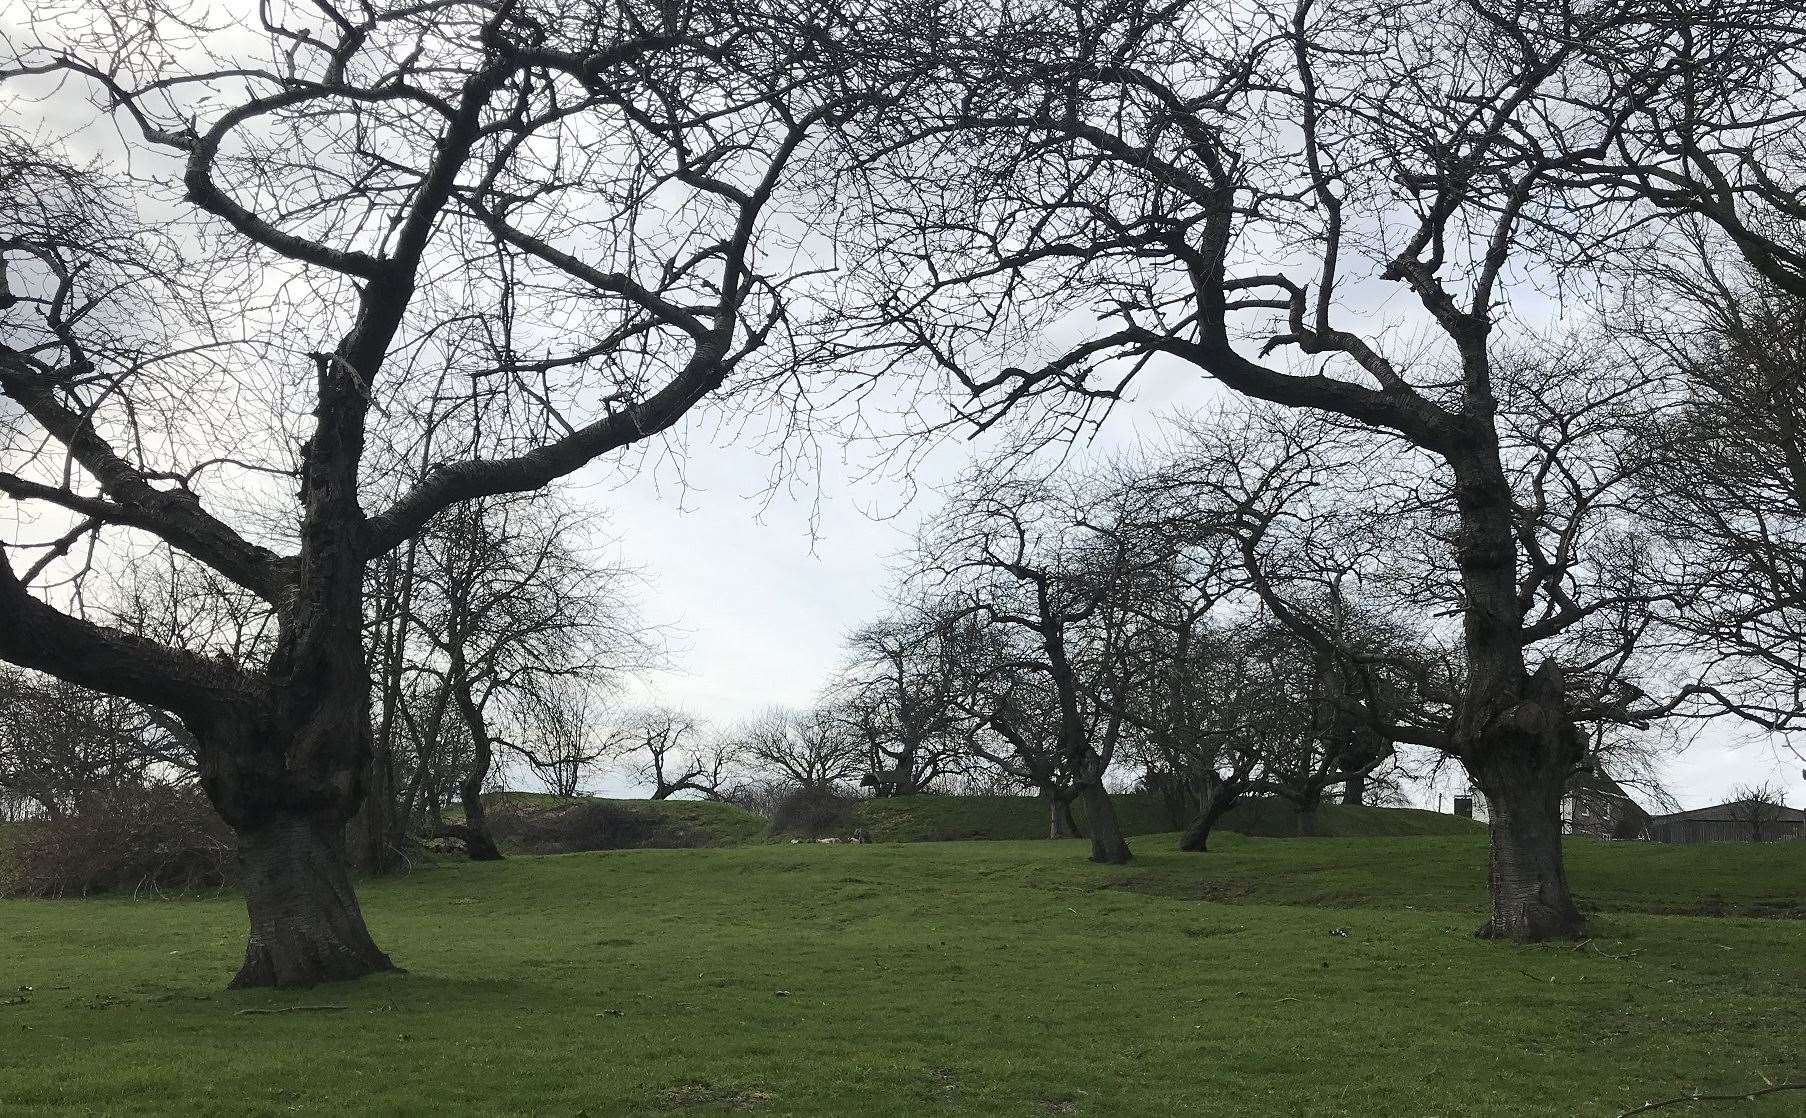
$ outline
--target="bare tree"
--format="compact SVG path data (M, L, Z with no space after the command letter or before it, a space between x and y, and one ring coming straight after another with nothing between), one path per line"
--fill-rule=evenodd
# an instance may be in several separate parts
M1787 729L1806 712L1806 494L1806 298L1796 297L1742 268L1724 270L1705 259L1697 269L1662 268L1645 294L1663 308L1640 318L1652 362L1674 371L1675 399L1643 425L1640 437L1642 516L1664 539L1665 570L1680 607L1669 620L1681 633L1676 654L1709 661L1704 675L1719 706L1769 730Z
M533 747L525 735L546 726L547 705L562 702L556 692L574 683L596 688L613 682L625 671L650 665L654 653L625 591L632 573L600 565L585 554L575 513L547 505L543 495L468 501L436 519L423 533L413 617L417 630L429 640L472 749L460 786L464 820L441 830L463 840L474 859L500 858L486 821L483 798L500 749L528 757Z
M8 159L0 207L4 311L0 390L13 409L0 428L0 493L68 519L40 549L8 548L0 568L0 657L177 714L196 738L205 790L238 837L252 930L235 986L302 985L390 968L366 927L341 857L341 830L365 797L371 745L363 596L367 567L465 500L538 489L598 458L659 435L724 386L759 384L754 357L788 329L795 253L774 250L806 222L773 220L787 175L819 133L859 103L807 6L580 7L528 0L393 6L265 5L242 35L204 39L206 24L172 0L74 26L52 5L18 14L0 68L6 94L82 82L164 178L132 189L155 193L171 220L137 224L122 185L42 147ZM134 533L161 539L262 600L277 620L269 655L240 659L187 652L92 622L46 582L83 539ZM445 368L464 395L506 398L507 450L443 462L382 507L365 509L364 451L374 415L434 391ZM226 412L232 402L254 401L270 438ZM259 496L270 515L259 518L235 510ZM218 252L216 260L188 260L189 243ZM279 292L239 317L247 294ZM196 234L183 243L159 230L186 224Z
M1733 819L1749 828L1749 838L1752 843L1771 840L1777 826L1785 816L1787 805L1783 788L1770 782L1758 784L1742 784L1732 789L1729 807Z
M651 787L652 800L663 800L684 792L694 792L708 799L721 798L732 781L743 745L733 735L709 733L705 725L691 714L671 707L655 706L629 712L614 729L610 737L616 752L639 758L631 771L636 778Z
M128 700L95 692L52 678L0 667L0 794L11 800L32 802L42 814L55 819L71 809L83 795L138 784L148 779L193 779L193 766L182 731Z
M957 623L926 604L907 607L858 629L847 639L851 655L847 667L830 688L831 704L843 713L851 729L866 745L868 770L865 778L877 796L906 796L929 790L951 767L959 751L959 715L953 699L962 685L955 649Z
M513 743L513 751L554 797L569 798L579 796L596 768L608 757L608 743L595 724L600 711L593 683L587 679L552 680L530 691L514 716L520 727L520 740Z
M871 279L866 326L849 344L883 368L909 362L952 385L963 418L983 428L1011 413L1040 414L1039 431L1076 431L1149 369L1191 368L1248 397L1329 414L1421 452L1439 494L1463 627L1460 685L1444 726L1415 739L1459 757L1491 805L1492 912L1481 933L1521 941L1582 934L1562 860L1559 809L1562 786L1586 753L1576 720L1602 706L1573 692L1592 662L1568 663L1560 638L1635 594L1613 590L1576 598L1576 579L1585 573L1563 524L1599 523L1619 480L1610 467L1580 479L1584 502L1538 509L1499 404L1523 356L1541 362L1541 388L1585 387L1590 371L1501 325L1513 288L1509 267L1568 237L1578 224L1570 174L1610 149L1611 127L1551 110L1565 81L1589 72L1621 22L1615 5L1535 8L1536 35L1500 23L1478 4L1433 9L1307 1L1230 10L1211 4L1045 5L1031 16L992 21L967 8L923 30L922 54L943 60L944 83L924 89L916 113L874 118L865 221L871 252L858 273ZM1347 304L1370 278L1399 288L1414 302L1416 342L1349 329Z
M973 749L1042 789L1057 806L1068 787L1085 806L1093 861L1122 864L1132 858L1104 783L1124 731L1124 705L1118 698L1146 667L1129 650L1132 617L1117 592L1141 571L1162 565L1167 553L1146 548L1149 539L1121 529L1130 514L1112 503L1138 494L1085 481L1068 484L1038 479L1006 461L971 471L952 493L947 510L922 541L917 577L955 618L969 618L995 635L969 643L985 653L965 694L958 701L982 730L1006 743L1008 751L988 755L982 733L968 738Z
M760 775L779 778L807 790L832 788L850 782L857 774L864 755L859 741L846 730L845 721L833 711L819 708L800 712L774 707L730 732L744 762L763 770Z

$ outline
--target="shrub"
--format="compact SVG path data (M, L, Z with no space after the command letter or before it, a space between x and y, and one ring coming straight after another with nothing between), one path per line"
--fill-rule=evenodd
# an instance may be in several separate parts
M857 825L856 808L859 800L832 786L798 786L777 800L771 811L771 831L775 834L791 835L813 839L834 835L843 836L850 835Z
M0 892L29 897L63 897L115 891L183 892L220 889L232 880L236 861L236 839L199 790L168 785L128 785L113 790L85 794L78 799L71 814L21 825L9 845L10 873L0 874Z

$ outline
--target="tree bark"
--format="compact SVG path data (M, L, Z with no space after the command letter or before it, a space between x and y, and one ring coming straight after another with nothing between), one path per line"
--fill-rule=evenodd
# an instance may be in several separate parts
M239 828L239 859L251 922L244 962L230 988L313 986L320 983L347 980L396 969L388 956L377 947L367 929L346 868L336 822L330 816L278 815L256 825Z
M1366 773L1352 773L1345 782L1342 791L1341 802L1346 805L1364 806L1366 797L1367 779Z
M1573 899L1565 871L1559 811L1560 781L1556 780L1554 793L1533 783L1500 783L1494 791L1481 784L1487 797L1490 842L1489 869L1491 916L1478 932L1481 937L1505 939L1522 943L1585 936L1586 924Z
M1101 781L1087 781L1080 794L1085 807L1091 844L1090 860L1101 864L1125 864L1132 860L1132 854L1122 834L1113 803Z
M1043 793L1049 804L1049 839L1062 839L1078 837L1079 831L1074 817L1070 798L1063 798L1057 793L1050 791Z
M1216 825L1234 804L1238 797L1235 792L1225 789L1220 780L1214 780L1198 794L1198 810L1193 820L1180 835L1179 850L1186 852L1207 852L1209 837Z
M485 763L480 773L475 773L465 781L461 793L465 814L465 822L461 827L445 829L464 842L468 857L474 861L502 860L503 856L494 840L486 819L486 810L482 798L482 785L486 779L488 767Z

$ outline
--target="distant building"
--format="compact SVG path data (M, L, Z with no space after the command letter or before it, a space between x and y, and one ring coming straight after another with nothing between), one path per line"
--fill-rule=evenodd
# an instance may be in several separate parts
M1649 836L1660 842L1678 843L1773 841L1806 839L1806 811L1756 800L1745 800L1654 817L1648 823Z
M1612 839L1633 839L1645 837L1651 817L1614 779L1597 769L1589 769L1573 775L1567 784L1561 806L1563 832Z

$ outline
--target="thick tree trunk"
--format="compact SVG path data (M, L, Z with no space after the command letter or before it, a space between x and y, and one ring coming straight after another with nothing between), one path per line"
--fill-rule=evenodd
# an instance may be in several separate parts
M1367 785L1367 777L1365 773L1354 773L1347 778L1343 786L1341 800L1342 804L1361 806L1365 804Z
M1197 814L1181 834L1179 849L1186 852L1207 852L1209 837L1216 825L1234 804L1236 795L1222 788L1220 784L1215 784L1199 793Z
M1313 782L1301 790L1295 802L1297 834L1302 837L1316 837L1318 833L1318 815L1325 789L1319 784Z
M1455 498L1462 518L1454 549L1467 599L1463 613L1466 683L1456 720L1455 747L1476 786L1487 798L1490 838L1490 918L1478 931L1482 937L1527 942L1583 936L1585 924L1572 897L1562 860L1560 805L1564 780L1585 757L1585 742L1572 722L1562 667L1546 659L1533 674L1526 671L1522 610L1519 604L1511 490L1500 462L1490 416L1465 455L1449 457L1456 476Z
M1079 832L1073 813L1071 800L1053 792L1043 792L1049 806L1049 839L1063 839L1077 837Z
M244 962L231 984L232 988L309 986L325 982L348 980L395 969L388 956L378 949L367 929L344 862L337 826L329 818L279 815L266 822L239 830L239 858L250 918L250 930Z
M1086 811L1086 821L1091 843L1090 861L1103 864L1125 864L1132 860L1132 854L1123 836L1113 803L1101 782L1087 782L1080 792Z
M1477 933L1483 938L1508 939L1517 943L1583 937L1586 926L1571 893L1564 867L1560 805L1565 768L1550 766L1537 773L1474 775L1475 783L1486 796L1490 834L1489 871L1491 915Z

